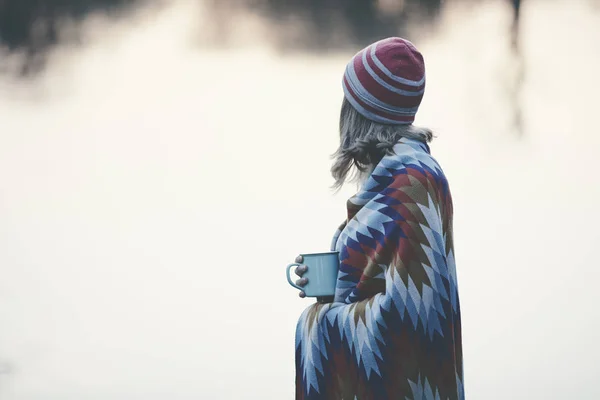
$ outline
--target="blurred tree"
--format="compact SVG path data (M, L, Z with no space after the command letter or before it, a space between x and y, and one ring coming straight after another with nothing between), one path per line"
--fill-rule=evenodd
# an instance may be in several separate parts
M295 43L297 46L325 50L345 45L362 46L386 36L405 34L409 22L432 22L439 13L444 0L265 0L255 0L247 5L274 21L285 21L291 17L302 20L304 24L303 36ZM287 39L284 31L282 38ZM281 27L285 29L285 22Z
M513 56L516 62L516 70L514 82L509 86L509 101L513 110L513 128L518 135L523 135L523 119L522 104L522 96L521 92L525 76L524 56L523 55L519 44L520 38L520 28L521 8L522 0L510 0L513 7L513 21L511 29L511 41Z
M509 0L512 2L513 10L513 14L512 37L512 42L514 48L518 47L519 28L521 5L521 0Z
M137 0L0 0L0 47L6 47L9 51L22 50L27 57L21 72L25 74L37 71L43 64L43 53L59 40L59 24L66 18L77 20L81 19L91 12L101 10L110 13L122 12L123 8L132 4Z
M135 0L53 0L49 1L43 0L0 0L0 41L11 49L23 46L29 46L41 49L56 42L57 38L57 23L62 17L80 18L92 11L101 9L109 12L114 11L118 7L132 4Z

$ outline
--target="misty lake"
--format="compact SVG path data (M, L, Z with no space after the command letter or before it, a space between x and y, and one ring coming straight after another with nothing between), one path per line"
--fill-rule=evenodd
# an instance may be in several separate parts
M349 185L336 195L330 190L329 155L335 151L343 69L354 51L279 54L269 46L269 29L253 16L235 15L233 41L227 48L203 46L202 33L212 18L198 6L181 0L159 11L146 7L127 20L112 21L97 15L84 22L84 45L60 46L51 52L47 69L33 81L0 76L0 398L4 400L79 400L290 399L294 392L294 330L299 313L308 306L285 281L284 268L300 252L326 250L337 226L345 217L345 201L356 189ZM435 130L432 152L444 168L453 191L458 279L462 306L466 397L475 400L562 399L593 400L600 398L598 282L600 275L595 247L600 240L600 166L596 92L600 84L600 11L593 1L524 1L519 59L510 45L511 10L504 1L447 5L434 31L414 39L428 63L428 87L416 123Z

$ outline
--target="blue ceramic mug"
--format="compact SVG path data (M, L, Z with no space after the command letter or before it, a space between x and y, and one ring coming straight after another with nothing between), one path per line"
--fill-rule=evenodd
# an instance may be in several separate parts
M293 263L287 266L286 272L288 281L290 285L300 290L304 291L307 297L318 297L333 296L335 292L339 266L339 252L326 252L324 253L317 253L301 254L303 261L302 263ZM308 279L308 283L303 287L296 285L292 280L290 274L292 268L297 267L302 265L307 266L307 270L302 277Z

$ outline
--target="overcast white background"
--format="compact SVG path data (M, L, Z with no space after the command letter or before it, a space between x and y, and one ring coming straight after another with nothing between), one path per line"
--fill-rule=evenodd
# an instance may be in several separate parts
M269 30L253 17L237 15L231 48L201 47L210 26L210 15L182 0L162 8L144 7L132 18L115 22L96 15L84 24L84 46L60 46L50 57L49 67L39 79L27 83L0 76L0 388L1 400L76 400L291 399L294 391L294 331L297 318L310 300L300 300L284 279L284 268L298 253L325 250L335 229L345 216L345 201L355 188L347 187L335 197L329 188L329 155L335 150L343 68L353 51L319 56L303 54L279 55L268 46ZM600 14L591 1L524 1L522 45L525 57L524 137L511 130L511 107L506 88L513 80L507 32L511 16L506 2L446 7L436 32L414 41L426 56L429 86L417 122L433 128L439 136L432 144L433 153L445 169L454 195L456 248L463 319L466 395L473 400L600 399L598 280L600 173L597 90L600 85Z

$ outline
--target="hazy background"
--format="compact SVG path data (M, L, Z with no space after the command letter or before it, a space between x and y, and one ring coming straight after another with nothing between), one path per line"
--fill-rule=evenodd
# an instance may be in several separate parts
M334 230L345 217L345 201L356 189L350 185L334 196L330 189L329 156L336 148L342 72L348 59L362 46L379 37L402 33L424 52L428 69L428 89L416 123L434 128L438 136L431 148L450 179L455 203L456 248L463 317L466 392L468 400L600 399L598 262L600 173L597 93L600 82L600 8L595 0L523 0L516 25L514 1L348 2L287 2L283 8L274 0L250 3L240 1L80 2L86 6L55 10L30 1L0 1L0 274L0 400L76 400L291 399L294 392L294 331L297 318L311 300L300 300L284 280L284 267L300 253L327 249Z

